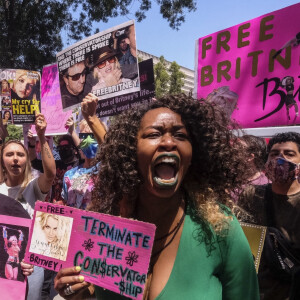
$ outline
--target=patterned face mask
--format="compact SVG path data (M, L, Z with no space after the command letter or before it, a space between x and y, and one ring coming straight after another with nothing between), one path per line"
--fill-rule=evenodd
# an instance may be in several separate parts
M88 158L95 158L97 152L98 146L98 144L96 140L90 136L86 136L88 137L81 141L79 148L83 151L84 155Z
M297 164L287 160L281 157L277 157L277 158L270 160L266 163L266 174L269 179L273 182L280 183L286 183L290 182L294 180L298 180L299 183L300 181L299 173L300 171L300 164Z

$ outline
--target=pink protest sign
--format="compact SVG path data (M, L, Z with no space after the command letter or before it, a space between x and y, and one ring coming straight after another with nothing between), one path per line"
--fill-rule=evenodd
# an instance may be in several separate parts
M64 127L67 120L71 115L71 111L63 112L62 107L60 89L59 77L57 64L51 64L43 67L42 75L41 88L41 96L42 100L41 105L41 111L45 116L47 123L46 135L53 135L66 134L68 130ZM36 134L34 127L32 125L32 131Z
M209 101L226 106L226 113L246 128L277 126L300 124L299 108L300 94L299 90L300 84L299 72L300 54L300 4L296 4L237 25L201 38L196 42L197 82L195 86L197 98L206 98L209 94Z
M26 280L21 270L20 263L24 257L29 234L29 230L31 223L31 219L27 219L7 216L2 214L0 218L0 285L1 299L10 300L25 300L26 296Z
M87 281L133 299L142 299L146 279L154 240L155 226L151 224L93 212L88 212L70 207L51 204L38 201L35 206L34 221L30 234L29 243L26 250L25 261L51 270L58 271L62 268L74 266L81 266L81 273Z

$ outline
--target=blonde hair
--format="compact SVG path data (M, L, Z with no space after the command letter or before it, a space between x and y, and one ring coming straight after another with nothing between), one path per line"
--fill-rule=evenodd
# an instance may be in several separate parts
M68 217L61 216L53 214L41 212L37 212L37 218L39 218L39 223L43 231L50 217L58 221L57 228L57 233L56 240L50 244L52 245L51 252L51 257L56 258L61 260L65 260L67 255L68 246L69 240L70 224L71 226L70 221Z
M105 81L103 80L105 79L99 76L101 76L98 71L97 68L97 66L95 66L93 72L93 77L96 79ZM117 57L115 55L114 57L115 59L115 63L114 61L116 68L117 69L121 70L121 67Z
M20 77L24 76L28 77L33 80L34 84L36 85L39 80L40 80L40 76L38 72L34 71L30 71L21 69L17 69L15 75L15 80L14 80L11 88L15 93L15 85L18 81ZM36 78L30 78L28 75L28 73L30 73L36 76L38 77ZM33 94L33 97L31 98L36 99L36 94ZM35 91L33 89L32 93Z
M21 195L24 190L32 178L31 171L31 163L29 157L28 151L25 147L20 141L16 140L10 140L6 142L5 142L2 148L1 153L1 163L2 167L0 169L0 178L1 182L0 183L2 183L7 180L6 172L3 159L4 151L7 146L14 143L19 145L23 148L26 155L26 161L24 173L24 177L22 182L20 192L19 190L18 196Z

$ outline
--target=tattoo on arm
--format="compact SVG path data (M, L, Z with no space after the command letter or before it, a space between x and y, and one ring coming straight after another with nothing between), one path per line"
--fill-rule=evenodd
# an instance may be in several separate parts
M44 145L44 150L46 154L49 159L51 158L51 155L47 146L48 145Z

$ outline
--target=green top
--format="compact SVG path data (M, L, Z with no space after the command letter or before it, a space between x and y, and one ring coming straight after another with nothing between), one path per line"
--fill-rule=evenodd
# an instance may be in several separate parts
M204 233L200 225L193 221L189 212L187 212L184 222L183 229L177 254L171 274L166 285L155 300L179 300L186 299L217 300L221 299L236 300L258 300L259 296L257 279L252 256L247 240L237 220L234 218L230 225L228 232L221 238L213 234L213 241L210 248L200 241L199 237L199 233ZM120 295L96 286L96 291L97 299L106 300L117 300L126 299L126 297Z

